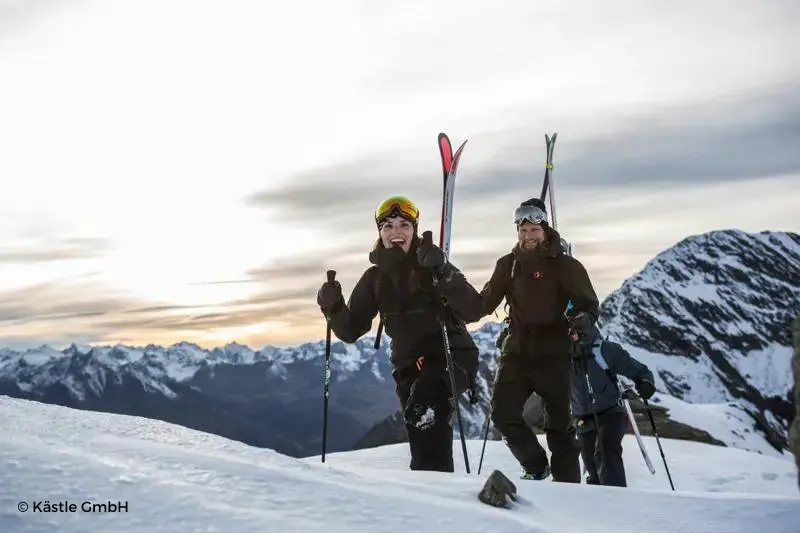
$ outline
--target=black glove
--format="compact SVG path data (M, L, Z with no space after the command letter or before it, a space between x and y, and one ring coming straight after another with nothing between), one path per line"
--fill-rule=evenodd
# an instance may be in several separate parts
M446 259L444 251L436 245L421 243L417 250L417 259L420 266L424 268L429 268L438 271L445 265Z
M591 330L591 321L588 315L584 312L580 312L568 319L568 323L570 334L576 334L580 337L582 337Z
M344 305L344 300L340 283L337 281L330 282L326 281L320 288L317 295L317 302L321 310L325 314L333 314Z
M647 400L653 396L656 391L655 385L651 381L647 379L638 379L635 384L637 393L642 399Z

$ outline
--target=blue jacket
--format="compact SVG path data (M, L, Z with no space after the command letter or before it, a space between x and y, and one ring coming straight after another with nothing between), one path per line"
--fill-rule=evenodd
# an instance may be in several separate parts
M618 343L602 339L595 327L593 334L578 347L580 354L573 359L572 394L572 413L575 418L584 418L584 423L578 427L584 426L584 431L594 426L592 414L597 413L619 411L624 412L621 395L616 382L616 374L627 377L636 383L645 378L654 384L654 377L648 367L635 359ZM596 360L595 353L598 349L615 379L613 380ZM589 394L589 387L587 383L587 373L591 388L593 394ZM591 400L594 396L594 406Z

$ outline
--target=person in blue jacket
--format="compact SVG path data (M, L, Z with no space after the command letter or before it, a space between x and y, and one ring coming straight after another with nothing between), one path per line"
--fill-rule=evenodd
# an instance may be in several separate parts
M587 476L586 483L591 484L623 487L627 486L622 453L622 441L628 426L627 412L623 404L623 399L617 378L617 374L627 377L634 382L637 394L646 401L656 392L653 375L647 366L635 359L618 343L602 339L599 331L595 326L591 332L580 339L573 337L575 348L573 355L572 411L576 421L576 434L580 442L582 459Z

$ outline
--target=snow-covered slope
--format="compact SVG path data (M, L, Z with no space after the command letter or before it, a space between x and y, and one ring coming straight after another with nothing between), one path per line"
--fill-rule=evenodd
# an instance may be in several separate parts
M633 355L652 367L657 373L657 389L691 404L714 404L704 412L723 412L731 420L738 418L744 429L734 434L719 427L711 432L726 444L765 451L760 439L753 439L753 433L761 434L775 450L785 449L788 424L792 411L788 394L793 384L790 370L791 346L790 323L800 310L800 236L791 233L765 232L754 234L730 229L689 237L652 259L643 270L627 280L603 302L600 323L606 336L627 346Z
M225 532L236 533L274 531L344 533L472 531L558 533L604 533L698 531L706 533L795 533L800 506L793 467L789 462L740 451L693 443L665 441L664 446L678 491L672 494L662 475L651 476L637 462L631 443L627 443L630 487L626 489L544 482L516 481L521 499L510 509L495 509L478 502L476 495L491 469L500 468L514 479L513 461L501 443L489 443L483 474L412 472L407 469L404 445L329 455L324 465L316 458L301 460L150 419L75 410L0 396L0 418L5 422L0 447L0 531L12 533L82 533L87 531L148 532ZM67 509L73 503L75 511L45 512L44 502ZM102 512L109 503L126 506L116 512ZM477 441L471 450L473 457L478 450ZM95 504L96 513L84 512Z

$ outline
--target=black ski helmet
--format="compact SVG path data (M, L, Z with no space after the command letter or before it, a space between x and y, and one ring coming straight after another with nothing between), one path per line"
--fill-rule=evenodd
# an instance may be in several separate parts
M536 207L547 213L546 207L544 203L541 199L537 198L532 198L525 201L520 204L520 207L527 206L531 206Z

